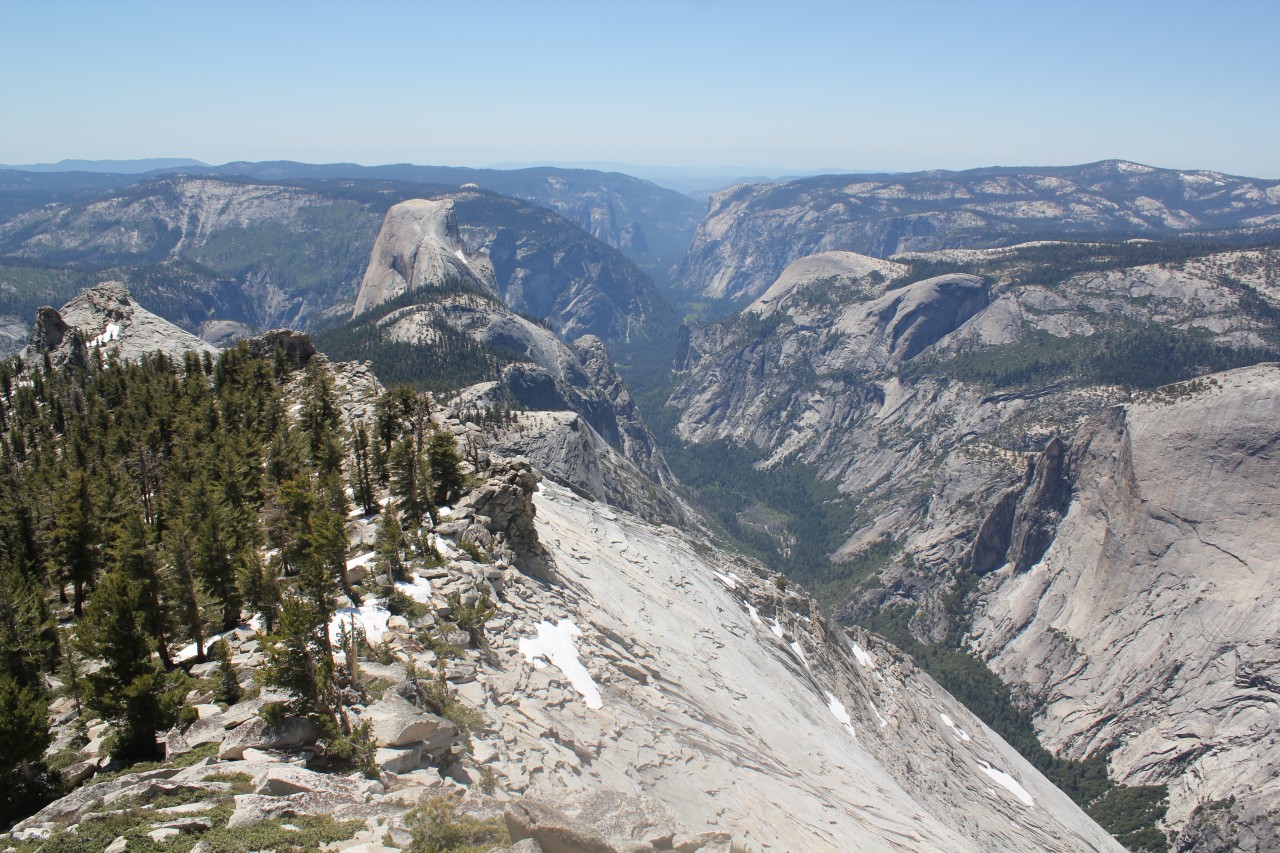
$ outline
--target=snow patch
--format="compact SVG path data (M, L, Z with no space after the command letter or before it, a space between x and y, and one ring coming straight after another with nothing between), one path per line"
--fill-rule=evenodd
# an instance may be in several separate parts
M538 658L543 658L556 666L582 696L588 708L600 710L602 703L598 686L579 658L573 639L581 635L581 631L571 619L562 619L556 626L544 620L538 623L538 634L536 638L522 638L519 643L519 651L529 663L536 666Z
M963 742L968 743L972 741L971 736L967 734L964 730L957 726L946 713L940 713L940 717L943 723L954 732L959 739Z
M881 728L888 726L888 720L883 716L881 714L873 703L868 699L868 704L874 715L877 719Z
M793 652L808 669L809 663L804 653L803 648L798 641L793 641L790 645L790 647Z
M354 568L366 566L373 562L376 556L376 552L368 552L347 560L346 566L349 571Z
M753 622L760 625L764 624L762 619L760 617L757 608L747 602L746 607Z
M357 607L348 607L338 609L328 625L330 640L337 643L342 626L349 628L352 621L362 629L369 643L380 643L388 630L388 621L391 615L385 607L377 603L367 603Z
M777 620L770 620L770 629L775 636L780 640L784 638L784 633L783 629Z
M112 322L108 322L104 331L99 335L88 342L88 346L93 347L97 347L113 341L118 341L121 329L120 325Z
M396 589L403 593L416 602L426 604L431 603L432 589L432 584L426 577L414 576L412 581L406 582L395 582Z
M850 645L853 653L859 664L869 670L876 670L876 665L873 657L856 642L850 641Z
M730 589L736 589L737 583L734 576L721 573L713 570L713 573L724 585Z
M1022 786L1010 775L993 767L982 760L978 760L978 764L981 771L995 782L1014 794L1027 807L1034 807L1034 800L1026 789Z
M856 737L856 733L852 724L851 718L842 702L836 698L833 694L828 691L823 691L828 703L827 707L835 718L844 726L851 736Z

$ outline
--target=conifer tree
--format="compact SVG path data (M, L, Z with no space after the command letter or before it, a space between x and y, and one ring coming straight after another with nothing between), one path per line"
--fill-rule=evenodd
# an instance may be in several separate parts
M388 504L379 518L375 541L376 565L379 571L386 574L391 583L407 580L405 567L402 555L407 544L398 513L393 504Z
M433 431L429 444L428 451L429 470L434 480L434 501L436 505L444 505L459 495L464 485L464 480L461 470L461 461L457 451L455 439L450 433L441 430Z
M168 603L165 598L159 561L138 507L134 504L113 527L108 552L108 563L140 586L146 609L147 630L154 639L158 655L166 667L172 666L168 641L170 632Z
M36 810L55 795L56 789L41 761L43 753L52 741L48 716L48 701L41 684L22 684L8 674L0 672L0 783L5 793L0 799L0 826Z
M77 618L82 615L86 586L92 583L97 572L99 561L98 547L101 538L90 473L82 467L68 471L64 469L54 491L53 526L49 533L49 555L52 561L52 572L62 585L71 584L73 591L73 613Z
M420 525L424 517L430 514L434 515L434 506L431 500L434 489L426 456L417 451L412 436L406 436L393 444L389 460L391 494L405 520L415 525Z
M86 658L103 660L103 667L84 676L88 684L87 704L92 711L113 723L116 729L112 741L112 754L123 759L150 760L162 757L155 734L171 725L175 706L159 663L152 656L155 641L146 628L146 600L140 584L129 579L122 571L114 570L105 575L95 591L78 626L78 642Z
M364 424L358 424L353 439L353 476L352 490L356 501L361 507L366 515L370 515L377 511L378 507L376 502L368 434Z

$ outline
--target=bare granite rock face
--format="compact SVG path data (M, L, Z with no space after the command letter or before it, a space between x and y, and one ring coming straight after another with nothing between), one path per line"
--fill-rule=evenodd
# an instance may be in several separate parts
M413 199L393 205L386 215L356 300L352 316L357 316L406 293L429 287L466 285L494 292L493 271L486 256L467 258L464 251L452 200Z
M71 299L59 311L45 306L38 310L35 325L21 357L29 361L48 354L54 364L85 364L90 351L99 350L104 357L115 352L123 359L137 359L154 352L161 352L180 363L188 350L202 355L217 353L216 348L138 305L126 287L118 282L107 282L88 289Z
M865 632L846 633L825 619L810 597L790 586L784 591L759 564L718 551L698 537L651 525L544 481L536 496L536 529L556 568L551 584L508 571L490 628L489 662L475 673L488 730L476 746L475 761L490 769L502 790L521 795L508 818L546 849L727 849L723 832L744 849L826 850L1119 850L1114 841L1013 751L896 650ZM552 846L535 825L615 837L592 798L599 792L639 792L663 806L656 836L631 839L637 846ZM533 803L563 803L555 820Z
M1280 693L1280 605L1272 593L1280 580L1280 364L1263 364L1162 388L1088 421L1068 445L1050 445L1008 523L1004 566L985 576L971 635L972 645L1003 678L1035 700L1037 729L1049 750L1079 759L1108 747L1112 778L1128 784L1169 784L1169 825L1198 837L1228 838L1231 844L1274 831L1280 786L1280 720L1274 712Z
M678 829L675 817L662 803L640 796L603 790L598 791L525 798L507 807L504 816L513 843L532 838L545 853L642 853L646 850L672 850ZM689 849L696 851L705 849L700 845Z

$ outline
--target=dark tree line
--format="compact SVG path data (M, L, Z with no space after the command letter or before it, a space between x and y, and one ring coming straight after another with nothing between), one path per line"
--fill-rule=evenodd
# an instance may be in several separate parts
M453 436L432 426L430 398L407 387L392 388L377 401L374 422L345 429L327 361L314 357L300 373L290 373L283 358L258 358L242 345L213 358L189 353L181 364L159 354L134 362L91 360L87 366L24 365L16 360L0 363L0 786L13 793L0 811L0 824L31 811L58 792L60 781L42 761L49 742L50 676L92 717L113 723L112 755L124 761L160 758L155 736L174 723L190 682L182 667L226 653L210 639L253 618L265 631L266 679L294 690L296 711L328 718L341 736L351 732L339 703L330 623L342 596L360 602L346 575L346 518L352 499L366 514L380 510L378 494L390 491L388 550L400 557L413 543L410 531L465 488Z

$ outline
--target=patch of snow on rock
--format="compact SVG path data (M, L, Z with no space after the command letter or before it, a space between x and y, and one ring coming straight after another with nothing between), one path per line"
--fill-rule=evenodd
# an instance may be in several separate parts
M831 693L827 691L823 691L828 703L827 707L838 722L842 724L851 735L856 737L856 733L852 724L851 718L842 702Z
M991 766L984 761L978 760L980 770L995 782L1014 794L1023 804L1029 807L1034 807L1034 800L1024 787L1017 782L1012 776Z
M332 641L337 642L341 627L350 625L353 620L364 632L369 643L380 643L388 629L388 621L391 614L384 606L374 603L368 603L357 608L353 607L339 608L329 623L329 634Z
M856 642L850 641L850 645L853 653L860 665L869 670L875 670L876 666L875 662L871 655L866 651Z
M582 632L570 619L562 619L556 626L544 620L539 623L537 638L522 638L519 643L519 651L530 664L536 665L536 659L544 658L559 668L572 685L582 696L587 707L597 711L603 706L597 684L580 660L573 641Z
M944 713L940 713L940 717L943 723L954 732L961 741L967 743L971 742L972 738L962 729L955 724L948 714Z
M426 577L414 576L413 580L408 582L396 582L395 586L400 591L416 602L426 604L431 603L432 584Z

